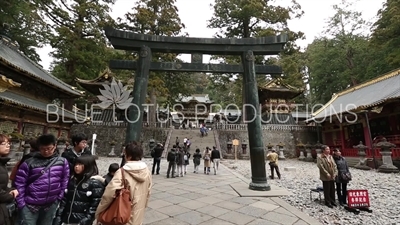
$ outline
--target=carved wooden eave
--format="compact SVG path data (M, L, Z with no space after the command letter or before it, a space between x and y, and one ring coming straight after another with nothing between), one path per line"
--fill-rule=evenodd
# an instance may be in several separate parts
M16 87L20 87L21 85L21 84L16 82L11 79L6 77L7 76L1 75L0 76L0 92L4 92L10 88Z
M103 85L110 85L112 81L115 76L108 67L102 72L100 74L97 78L91 80L87 80L76 78L75 79L78 84L83 88L89 92L95 95L100 95L100 91L98 90L102 89Z

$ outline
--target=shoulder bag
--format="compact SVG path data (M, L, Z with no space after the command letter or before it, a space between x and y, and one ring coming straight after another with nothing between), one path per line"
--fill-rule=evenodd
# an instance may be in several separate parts
M116 191L113 201L110 205L104 212L100 213L98 220L98 224L107 225L125 225L130 221L132 208L132 202L130 190L130 186L128 185L124 175L124 170L125 169L121 168L121 172L123 185L121 189L117 190Z

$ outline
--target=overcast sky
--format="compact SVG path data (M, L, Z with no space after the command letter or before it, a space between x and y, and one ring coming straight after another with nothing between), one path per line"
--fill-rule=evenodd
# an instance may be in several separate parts
M301 31L305 33L307 39L298 41L299 46L305 47L313 41L315 37L319 36L326 26L326 20L334 14L332 7L335 4L339 4L342 0L297 0L305 13L302 18L290 21L289 28L295 31ZM192 37L212 37L216 32L216 30L208 29L207 26L207 21L212 17L213 11L209 4L214 4L214 0L177 0L177 6L179 11L179 15L182 21L186 26L185 32L186 32ZM368 21L374 20L378 11L386 0L359 0L355 3L354 7L363 14L363 18ZM114 5L112 15L114 18L123 17L123 15L133 7L135 1L129 0L117 0L116 4ZM47 46L41 49L38 49L38 52L42 60L41 64L48 70L52 59L49 54L52 50L50 46ZM288 4L291 0L277 0L282 6ZM189 61L190 57L186 55L179 57L185 61ZM209 57L204 57L204 62L209 63Z

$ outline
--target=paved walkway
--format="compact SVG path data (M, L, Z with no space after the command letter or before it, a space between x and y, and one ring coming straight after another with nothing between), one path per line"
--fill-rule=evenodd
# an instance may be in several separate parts
M230 185L235 183L244 182L242 177L221 165L218 175L205 175L202 170L199 174L193 174L193 164L189 165L188 174L184 177L172 178L166 179L167 162L163 159L161 165L161 174L152 176L154 184L148 208L146 211L144 225L184 225L189 224L214 225L276 225L320 225L321 223L296 209L278 197L264 198L266 197L241 197L234 191Z

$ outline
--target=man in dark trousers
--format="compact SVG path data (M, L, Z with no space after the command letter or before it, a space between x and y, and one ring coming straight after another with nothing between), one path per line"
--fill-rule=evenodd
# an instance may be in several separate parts
M160 167L160 165L162 154L164 150L163 145L160 143L158 143L156 147L151 151L151 155L153 158L153 164L152 171L152 175L154 175L156 165L157 165L156 174L159 175Z
M173 147L170 151L167 156L168 165L167 174L167 178L169 178L170 177L170 173L172 172L171 177L173 178L175 178L176 158L177 160L176 146L173 146Z
M214 175L216 175L218 170L221 156L220 155L220 151L215 148L217 147L213 146L213 149L211 153L211 161L213 164L214 171Z

